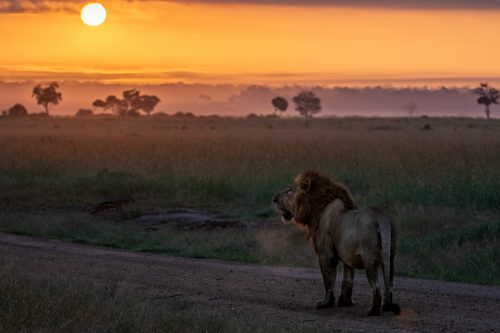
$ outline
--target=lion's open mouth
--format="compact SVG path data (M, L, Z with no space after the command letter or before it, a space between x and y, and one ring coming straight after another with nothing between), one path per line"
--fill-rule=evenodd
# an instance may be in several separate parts
M286 223L290 222L292 220L293 216L291 212L286 210L284 210L282 216L282 221Z
M293 214L289 210L285 208L287 206L285 205L284 205L275 198L274 203L275 203L275 207L282 213L282 217L281 221L286 224L290 223L293 219Z

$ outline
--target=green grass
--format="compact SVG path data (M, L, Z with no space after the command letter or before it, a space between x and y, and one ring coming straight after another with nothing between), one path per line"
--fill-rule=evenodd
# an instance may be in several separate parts
M253 121L225 118L212 120L200 119L59 119L0 119L0 231L13 232L141 251L167 253L172 255L282 265L312 266L314 258L299 232L281 225L270 201L273 195L291 182L296 173L310 169L320 170L344 182L351 189L359 206L372 205L387 209L395 218L401 232L397 268L400 275L479 283L499 284L498 233L500 198L500 122L466 119L428 119L336 118L316 120L308 131L298 119ZM211 230L187 230L164 226L155 231L144 230L133 221L115 222L89 215L88 208L107 198L118 198L130 195L136 200L126 208L132 216L169 209L190 208L213 211L232 219L263 222L262 228ZM420 131L426 123L432 125L433 131ZM277 221L275 226L269 226L271 220Z
M399 247L398 269L409 276L470 282L475 283L483 283L487 281L492 284L500 285L499 265L498 260L500 253L500 218L492 222L482 222L432 234L417 238L410 238L401 240ZM427 266L426 270L421 269L423 265ZM448 265L443 265L444 261Z
M187 230L173 226L158 226L156 230L149 230L138 225L132 221L123 221L115 222L101 218L95 219L87 213L66 213L40 212L36 214L30 213L21 213L5 214L0 217L1 231L52 239L57 239L87 244L91 244L142 252L167 253L171 255L198 258L211 258L250 263L281 264L289 264L309 266L313 264L313 258L301 233L294 229L283 227L279 228L245 229L228 228L220 230Z

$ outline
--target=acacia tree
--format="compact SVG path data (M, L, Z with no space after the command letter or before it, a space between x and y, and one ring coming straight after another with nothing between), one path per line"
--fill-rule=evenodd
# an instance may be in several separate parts
M137 89L133 89L131 90L127 90L122 93L123 98L128 104L130 110L136 110L140 109L140 93Z
M137 111L141 110L149 116L156 106L160 101L159 97L152 95L141 95L139 90L133 89L129 90L123 92L124 101L125 99L130 107L130 111Z
M142 95L140 98L140 109L142 109L149 116L154 109L160 101L160 100L157 96L151 95Z
M490 119L490 104L498 104L498 100L500 97L499 91L492 87L487 83L481 83L480 86L474 89L474 93L479 96L477 100L477 104L485 104L485 110L487 119Z
M44 87L40 84L36 85L33 89L32 97L36 98L38 104L43 106L47 115L49 114L49 104L58 105L61 100L62 102L62 93L58 92L59 86L57 82L53 82Z
M275 115L277 111L284 112L287 110L288 106L288 101L284 98L280 96L278 96L272 99L272 104L274 107L274 113Z
M107 97L105 101L98 99L94 101L92 105L96 108L101 108L104 110L111 110L111 111L114 115L125 116L127 113L128 109L128 105L127 101L120 99L113 95L111 95Z
M305 91L292 98L295 104L295 110L299 112L305 119L306 128L309 126L310 119L312 119L313 115L321 111L321 100L314 92L310 91Z
M150 115L160 100L159 98L153 95L141 95L139 90L134 89L123 91L123 99L120 99L113 95L108 96L105 101L99 99L94 101L92 105L96 108L101 108L105 110L112 110L113 114L124 116L128 115L133 116L140 116L139 111L141 110Z

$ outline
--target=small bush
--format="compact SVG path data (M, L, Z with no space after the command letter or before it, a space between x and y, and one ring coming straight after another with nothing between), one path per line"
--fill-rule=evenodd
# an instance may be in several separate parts
M89 109L79 109L76 114L77 117L89 117L93 116L93 111Z
M16 104L7 110L7 115L10 117L24 117L28 115L28 111L27 110L23 105L18 103L19 104Z

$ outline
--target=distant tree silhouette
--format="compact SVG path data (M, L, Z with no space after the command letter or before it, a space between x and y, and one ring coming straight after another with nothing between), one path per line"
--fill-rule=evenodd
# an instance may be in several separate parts
M111 112L115 115L123 116L127 115L128 109L128 102L125 100L120 99L113 95L109 95L106 99L105 101L99 99L94 101L92 104L95 108L101 108L104 110L111 110Z
M274 107L274 113L275 115L277 111L284 112L287 110L288 106L288 102L285 98L278 96L272 99L272 104Z
M305 117L305 122L307 128L314 114L321 112L321 100L314 92L310 91L305 91L292 98L295 104L295 110L299 112L303 116Z
M33 89L32 96L36 98L38 104L43 106L47 115L49 114L49 104L58 105L61 100L62 102L62 93L58 92L59 86L57 82L51 82L48 86L44 87L40 84L36 85Z
M113 95L109 96L108 95L107 102L109 104L110 104L114 113L120 116L126 116L129 110L129 106L127 101L123 99L118 98Z
M140 107L140 93L137 89L133 89L131 90L127 90L122 93L124 100L127 101L130 110L138 110Z
M76 114L77 117L88 117L93 116L93 111L89 109L79 109Z
M92 104L94 108L100 108L105 109L107 106L106 102L102 101L104 100L98 99L96 100L95 100Z
M113 95L108 96L104 101L100 99L95 100L92 104L95 108L101 108L104 110L111 110L113 114L121 116L136 116L140 115L139 111L144 111L148 116L152 113L154 109L160 101L159 97L152 95L141 95L137 89L132 89L130 90L126 90L122 92L123 99L120 99Z
M154 109L160 101L159 97L152 95L141 95L139 90L133 89L131 90L127 90L123 92L124 101L125 99L129 106L129 110L134 110L138 111L142 110L144 112L149 116Z
M140 109L142 109L149 116L154 109L160 101L160 100L157 96L151 95L142 95L140 98L141 102L140 105L141 105Z
M407 111L408 109L409 115L409 117L412 118L414 114L415 111L417 110L418 106L415 102L411 101L413 102L409 102L405 107Z
M487 83L480 83L480 86L474 89L474 93L479 96L477 100L477 104L485 104L485 110L487 119L490 119L490 104L498 104L498 100L500 97L499 91L492 87Z
M7 116L12 117L24 117L28 115L28 111L27 110L23 105L18 103L19 104L16 104L7 110Z

